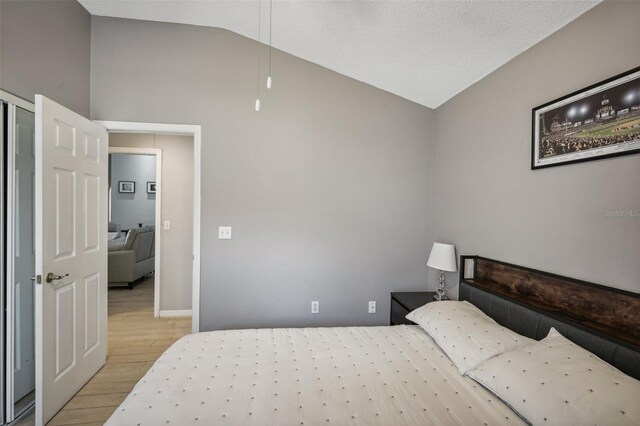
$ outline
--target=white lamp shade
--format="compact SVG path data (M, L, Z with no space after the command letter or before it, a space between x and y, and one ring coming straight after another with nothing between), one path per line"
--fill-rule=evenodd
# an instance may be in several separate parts
M454 245L438 243L436 242L433 246L426 266L436 269L449 272L457 272L457 266L455 250Z

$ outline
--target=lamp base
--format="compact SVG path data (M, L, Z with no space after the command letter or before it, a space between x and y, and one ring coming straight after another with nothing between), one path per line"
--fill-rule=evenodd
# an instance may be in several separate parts
M439 282L437 291L435 295L434 294L434 299L437 301L447 300L448 299L446 295L445 294L445 275L443 270L439 270Z

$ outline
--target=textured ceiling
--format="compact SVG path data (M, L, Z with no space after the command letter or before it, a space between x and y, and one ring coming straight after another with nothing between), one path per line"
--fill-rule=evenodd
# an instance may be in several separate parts
M502 1L468 0L379 1L303 0L288 1L274 0L272 15L272 43L274 47L342 74L429 107L435 108L596 5L602 0L506 0ZM80 0L81 4L93 15L189 24L223 28L258 40L258 1L170 0ZM266 44L269 39L269 0L262 0L262 28L260 40Z

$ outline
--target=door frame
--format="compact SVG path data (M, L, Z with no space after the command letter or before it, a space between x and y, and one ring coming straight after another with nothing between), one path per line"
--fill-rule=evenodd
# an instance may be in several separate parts
M144 133L192 136L194 147L193 154L194 158L193 185L194 196L193 201L193 238L192 291L192 333L200 332L200 290L201 278L200 274L201 254L201 125L170 124L98 120L94 121L106 128L109 133Z
M153 155L156 159L155 178L156 184L155 215L154 221L155 223L155 237L154 282L154 317L159 317L160 309L160 291L162 279L161 265L162 245L162 229L161 225L162 217L162 150L157 148L118 147L113 147L109 146L108 151L109 155L114 154L143 155ZM108 204L111 206L111 199Z
M12 104L35 114L35 103L32 101L26 100L22 98L0 89L0 100L1 100L9 104Z

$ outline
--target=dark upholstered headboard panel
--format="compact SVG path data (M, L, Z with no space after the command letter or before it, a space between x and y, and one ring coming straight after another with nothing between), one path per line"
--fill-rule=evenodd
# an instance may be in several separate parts
M640 347L583 325L578 322L538 308L533 307L504 295L498 294L475 284L474 280L461 279L459 296L460 300L468 301L476 306L500 324L522 335L539 340L547 335L551 327L555 328L566 337L632 377L640 380ZM464 277L465 265L461 258L461 278ZM469 259L473 257L463 256L462 258Z

